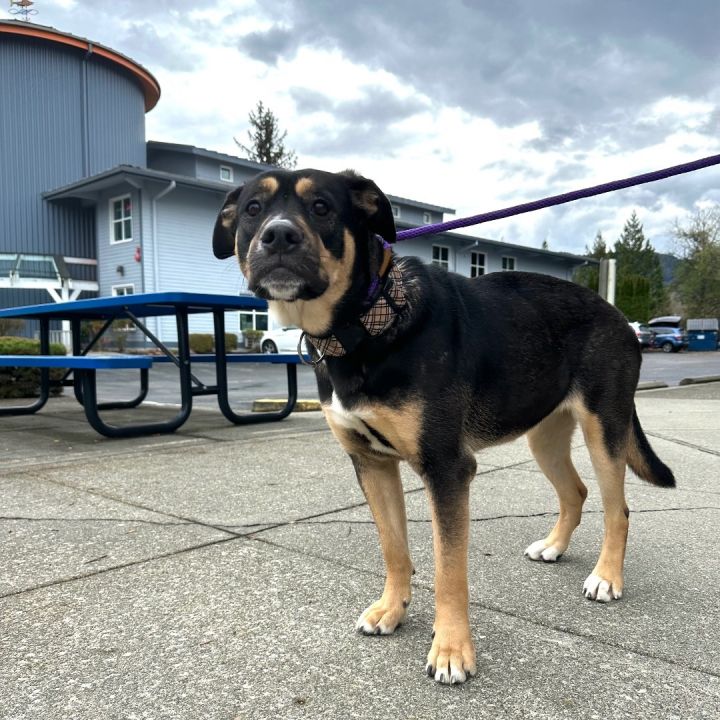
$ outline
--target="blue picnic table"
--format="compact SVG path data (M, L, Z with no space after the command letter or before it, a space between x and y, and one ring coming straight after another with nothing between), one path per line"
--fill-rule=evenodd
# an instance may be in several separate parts
M22 366L39 368L41 372L40 395L32 404L0 408L0 415L33 414L47 403L52 385L49 369L54 366L67 369L62 384L73 385L75 397L82 406L89 423L98 432L109 437L129 437L147 434L173 432L185 423L191 413L193 396L216 395L220 411L231 423L242 424L281 420L292 412L297 400L297 365L303 360L296 354L227 353L225 341L225 315L227 311L268 309L266 302L252 296L177 292L162 292L98 298L0 309L0 318L35 319L40 324L40 355L0 355L0 366ZM227 368L229 363L247 363L251 362L285 364L287 373L288 401L279 412L237 414L231 406L228 396ZM120 426L107 422L99 412L137 407L147 396L149 385L149 369L157 362L173 362L179 369L180 408L175 416L166 421L144 422ZM105 355L91 354L114 320L127 320L147 337L159 351L158 355ZM96 370L139 369L139 394L132 400L98 403ZM211 313L213 317L215 353L196 355L190 353L188 324L190 314ZM70 321L73 354L64 356L50 355L49 328L51 320ZM177 328L177 350L171 349L147 328L145 318L174 315ZM204 384L192 372L193 363L216 363L215 385ZM103 323L89 342L82 344L81 323L87 320L97 320Z

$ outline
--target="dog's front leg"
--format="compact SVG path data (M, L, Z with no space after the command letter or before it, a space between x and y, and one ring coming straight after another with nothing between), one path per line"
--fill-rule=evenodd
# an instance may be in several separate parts
M433 537L435 564L435 591L436 611L432 646L427 658L426 672L438 682L450 684L461 683L476 673L476 656L469 625L468 588L467 574L469 529L469 485L475 473L476 465L473 455L469 455L453 460L445 459L440 466L434 463L437 470L424 473L432 511Z
M373 515L378 532L386 568L386 577L384 590L380 599L365 609L357 621L356 628L365 634L389 635L404 621L411 598L411 577L413 570L408 547L406 515L404 497L399 471L399 461L394 458L385 458L366 455L351 455L359 481Z

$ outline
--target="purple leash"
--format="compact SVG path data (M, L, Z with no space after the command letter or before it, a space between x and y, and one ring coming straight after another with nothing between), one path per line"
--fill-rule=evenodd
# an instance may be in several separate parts
M720 155L714 155L705 158L655 171L582 189L548 197L538 200L464 218L406 229L397 233L397 240L400 241L428 234L434 234L504 218L574 201L667 178L720 164Z

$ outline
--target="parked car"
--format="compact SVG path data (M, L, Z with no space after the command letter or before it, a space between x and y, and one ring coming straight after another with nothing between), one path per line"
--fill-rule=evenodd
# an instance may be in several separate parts
M302 332L301 329L293 326L289 326L266 331L261 337L259 345L262 352L270 354L277 353L296 353Z
M688 347L688 337L681 327L682 316L661 316L663 317L652 318L648 323L649 327L655 335L654 342L654 347L659 348L667 353L676 352Z
M638 322L630 322L629 324L635 333L639 343L640 343L641 349L645 349L653 347L654 343L654 334L648 325L642 324Z

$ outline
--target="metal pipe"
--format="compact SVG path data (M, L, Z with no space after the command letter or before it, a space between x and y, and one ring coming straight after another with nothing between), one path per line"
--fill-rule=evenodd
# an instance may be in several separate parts
M167 187L165 188L152 199L152 237L153 277L153 292L160 292L159 256L159 252L157 234L157 201L174 191L177 186L176 180L171 180ZM160 335L160 317L155 316L155 334Z

